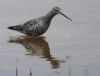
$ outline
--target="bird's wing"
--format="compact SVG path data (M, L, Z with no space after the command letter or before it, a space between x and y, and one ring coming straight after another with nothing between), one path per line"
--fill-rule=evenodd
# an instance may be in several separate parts
M38 20L37 19L33 19L28 21L23 24L23 27L30 26L28 27L36 25L38 22Z
M24 30L33 30L38 28L36 27L41 27L41 25L43 25L42 21L37 18L30 20L24 23L22 26Z

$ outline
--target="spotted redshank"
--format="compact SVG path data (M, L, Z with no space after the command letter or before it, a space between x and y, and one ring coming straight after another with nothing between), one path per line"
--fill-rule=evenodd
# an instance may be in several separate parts
M15 30L19 32L20 32L33 37L39 36L45 33L48 29L50 25L52 19L55 15L60 14L62 15L71 21L72 21L72 20L60 11L62 10L58 7L54 7L51 11L44 16L30 20L20 25L12 26L8 27L8 29Z

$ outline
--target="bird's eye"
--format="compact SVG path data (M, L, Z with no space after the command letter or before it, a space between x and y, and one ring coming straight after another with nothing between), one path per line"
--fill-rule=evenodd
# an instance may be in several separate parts
M61 9L60 8L56 8L56 10L60 11Z
M55 7L53 8L57 11L58 11L62 10L58 7Z

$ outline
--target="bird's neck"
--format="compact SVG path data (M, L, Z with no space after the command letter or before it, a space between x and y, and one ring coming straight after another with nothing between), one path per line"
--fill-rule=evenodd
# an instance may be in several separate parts
M57 13L51 10L50 12L46 14L46 18L51 21L52 19Z

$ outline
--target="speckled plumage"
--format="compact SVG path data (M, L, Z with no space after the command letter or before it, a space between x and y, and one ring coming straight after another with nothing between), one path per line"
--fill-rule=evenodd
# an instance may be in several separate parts
M58 14L58 13L61 9L58 7L54 7L51 11L44 16L30 20L24 23L24 24L13 26L8 27L9 29L18 31L27 35L35 37L41 35L45 33L49 27L52 19L54 16Z

